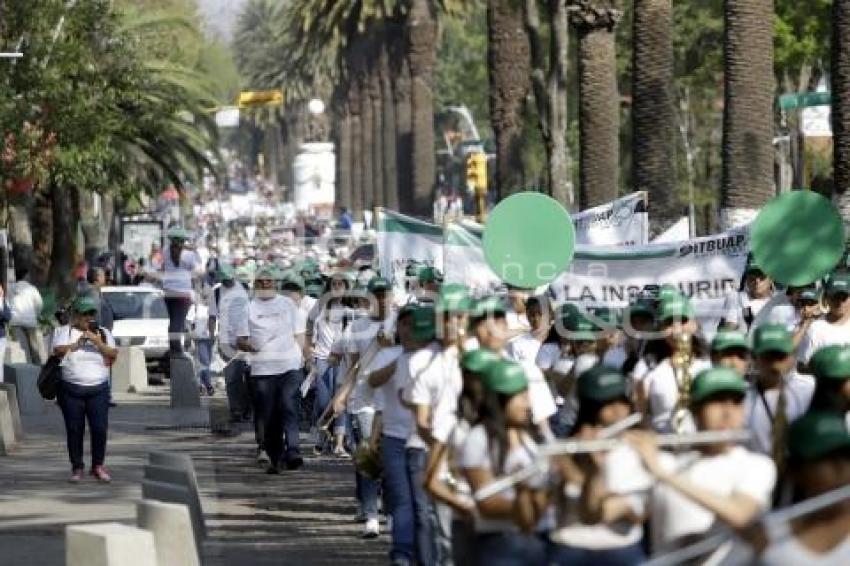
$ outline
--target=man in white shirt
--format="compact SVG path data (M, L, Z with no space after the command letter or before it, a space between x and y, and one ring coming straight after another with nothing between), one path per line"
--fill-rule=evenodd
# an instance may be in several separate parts
M219 355L226 364L223 371L231 421L236 422L251 419L251 401L245 378L248 369L245 360L237 356L238 352L236 346L237 335L235 333L238 324L247 319L249 297L247 287L240 281L236 282L234 271L230 265L222 263L220 269L221 286L213 287L209 308L209 321L211 337L218 340ZM216 326L218 331L216 336Z
M267 266L258 271L255 281L256 291L248 310L248 320L239 325L237 331L237 344L240 350L251 353L251 378L256 426L262 429L261 437L270 462L266 473L277 474L282 463L289 470L299 469L303 464L298 444L299 432L299 388L303 379L304 343L306 320L297 307L289 298L278 295L276 289L277 274L275 268Z
M807 411L813 395L815 384L811 376L798 374L794 368L792 335L784 326L767 324L759 327L754 332L753 349L757 374L754 382L748 388L744 404L748 427L752 434L750 448L755 451L773 457L779 466L784 461L786 448L785 437L787 425Z
M27 360L36 365L40 365L46 362L47 356L43 338L38 329L38 319L43 306L42 298L37 288L27 281L28 271L25 267L16 268L16 278L11 299L11 313L10 330L12 334L19 342L27 355Z
M720 326L729 329L736 329L743 332L747 332L762 309L768 302L774 294L774 288L773 281L758 265L751 261L745 271L745 289L728 296L724 308L724 313Z
M189 235L185 229L178 227L170 228L167 234L170 241L169 249L163 258L161 280L165 303L169 318L169 338L171 355L182 355L186 318L194 297L193 282L204 274L204 267L201 263L196 252L185 248Z
M808 373L807 367L811 358L818 349L828 345L850 345L850 275L844 274L832 274L826 284L824 290L825 301L828 307L828 311L825 318L812 321L804 335L800 344L798 352L799 368L801 372Z

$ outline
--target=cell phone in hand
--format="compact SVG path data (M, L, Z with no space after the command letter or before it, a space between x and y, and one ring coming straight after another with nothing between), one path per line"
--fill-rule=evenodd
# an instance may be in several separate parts
M95 333L97 333L99 329L97 322L93 321L90 321L88 325L88 331Z

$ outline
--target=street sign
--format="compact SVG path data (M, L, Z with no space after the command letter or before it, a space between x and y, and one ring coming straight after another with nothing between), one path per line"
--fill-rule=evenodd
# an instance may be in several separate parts
M816 106L831 105L831 92L809 92L799 94L794 93L779 95L778 100L780 109L786 110Z
M244 108L262 107L273 106L279 106L283 104L284 99L282 90L270 90L266 91L245 91L240 93L238 100L238 108Z

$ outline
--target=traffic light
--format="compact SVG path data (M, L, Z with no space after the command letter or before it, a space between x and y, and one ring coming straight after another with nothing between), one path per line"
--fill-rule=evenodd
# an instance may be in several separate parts
M466 174L467 186L476 191L483 193L487 191L487 165L486 154L481 152L469 153L466 160Z
M284 99L282 90L269 90L267 91L244 91L239 94L238 103L238 108L247 108L273 106L279 106L283 104Z

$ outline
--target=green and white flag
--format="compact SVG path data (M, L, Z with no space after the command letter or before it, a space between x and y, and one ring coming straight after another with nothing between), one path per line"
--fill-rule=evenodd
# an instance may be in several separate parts
M443 227L385 209L378 209L376 216L377 234L377 254L382 275L393 281L398 288L403 287L405 269L409 262L414 261L444 270L443 253Z
M640 246L648 243L649 225L647 206L647 191L638 191L612 201L571 215L576 232L576 244L600 246Z

